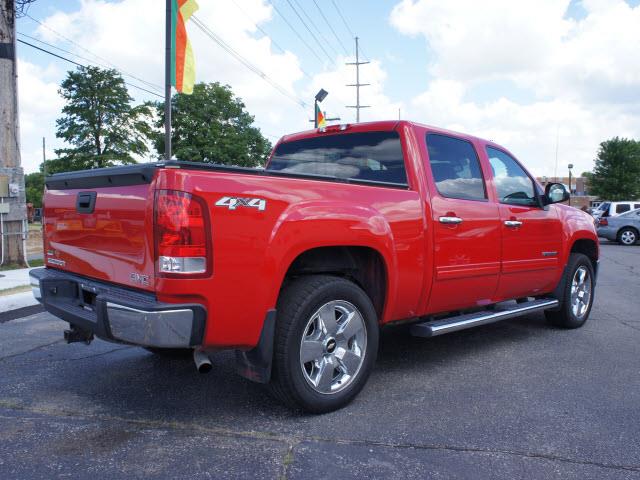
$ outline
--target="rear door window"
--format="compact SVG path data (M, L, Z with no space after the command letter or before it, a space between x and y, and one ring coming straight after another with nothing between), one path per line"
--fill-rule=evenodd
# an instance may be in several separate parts
M466 140L439 134L427 134L426 139L430 166L435 183L439 193L444 197L471 200L487 200L486 191L479 161L476 151L472 144Z
M359 180L407 185L407 178L399 134L394 131L382 131L329 135L322 135L304 139L281 143L276 149L267 168L268 171L278 171L297 174L326 176L335 178Z
M630 210L631 210L631 208L630 204L619 204L617 205L616 206L616 213L618 214L626 212Z

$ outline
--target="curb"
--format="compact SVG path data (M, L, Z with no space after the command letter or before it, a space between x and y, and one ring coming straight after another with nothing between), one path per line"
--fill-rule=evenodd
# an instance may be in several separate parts
M31 290L27 291L4 296L0 296L0 313L8 312L14 310L35 305L39 302L35 299Z

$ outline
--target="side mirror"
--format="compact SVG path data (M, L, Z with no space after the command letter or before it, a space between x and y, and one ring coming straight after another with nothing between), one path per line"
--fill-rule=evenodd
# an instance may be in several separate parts
M559 183L551 183L546 185L545 192L545 197L544 202L547 206L549 204L560 203L569 200L570 194L564 185Z

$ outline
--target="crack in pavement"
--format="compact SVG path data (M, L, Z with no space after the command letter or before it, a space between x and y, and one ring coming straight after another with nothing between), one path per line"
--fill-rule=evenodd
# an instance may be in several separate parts
M545 453L493 448L474 447L444 444L397 443L369 440L341 439L334 439L318 436L305 436L293 435L289 436L269 431L240 431L217 427L210 427L194 424L146 419L141 420L103 414L83 415L76 411L36 408L0 400L0 408L11 410L23 411L35 414L72 418L83 420L95 420L107 422L118 422L145 427L197 431L232 438L244 438L256 440L269 440L286 444L288 449L283 459L283 474L285 479L289 466L294 462L293 451L295 446L304 441L311 441L347 445L404 449L433 450L467 453L494 454L500 454L518 457L538 459L617 470L640 472L640 465L625 465L578 459ZM11 417L0 414L0 418L15 420L15 417Z
M617 260L612 257L602 254L602 250L600 256L608 261L617 265L624 268L624 269L628 271L628 273L634 276L640 277L640 272L636 272L635 267L632 265L626 264L621 262Z
M279 475L279 480L287 480L289 471L289 467L294 463L294 455L293 451L297 443L289 443L285 454L282 460L282 472L280 476Z
M133 348L137 348L129 345L121 347L112 349L107 351L80 357L70 358L47 359L47 364L52 364L70 362L99 357L104 356L116 352ZM39 363L42 361L38 360L34 361L21 362L21 365L27 365ZM18 354L8 357L0 358L0 361L4 360L4 358L13 358L24 354ZM28 351L23 353L29 353ZM60 342L58 341L53 344Z
M25 351L5 356L0 357L0 362L9 359L28 354L39 350L48 347L52 346L59 343L64 342L64 339L60 339L53 342L35 347Z

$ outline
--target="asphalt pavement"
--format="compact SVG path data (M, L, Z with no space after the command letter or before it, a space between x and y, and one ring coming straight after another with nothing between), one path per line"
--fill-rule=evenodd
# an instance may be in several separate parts
M111 479L122 478L218 478L313 479L342 478L427 479L640 479L640 248L603 244L601 269L595 305L589 322L579 330L567 331L549 327L541 313L431 339L411 338L405 329L384 330L375 371L360 396L349 406L337 412L319 416L292 413L270 398L261 386L236 377L231 353L215 354L213 372L199 376L190 359L162 359L142 349L96 341L89 346L62 342L63 323L45 312L0 323L0 479L71 478Z

